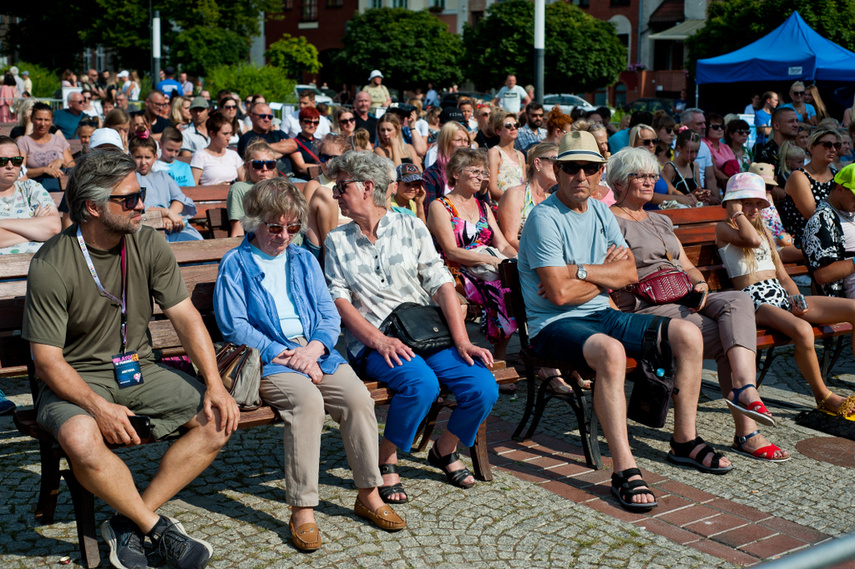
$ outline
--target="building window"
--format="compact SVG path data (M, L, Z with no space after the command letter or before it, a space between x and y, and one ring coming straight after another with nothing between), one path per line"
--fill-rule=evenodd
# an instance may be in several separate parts
M588 8L589 6L589 0L573 0L573 4L581 8Z
M614 7L621 6L630 6L631 2L631 0L611 0L610 2L610 6Z
M430 8L436 11L443 10L445 9L445 0L430 0L430 3L429 8Z
M371 8L373 8L378 9L383 7L383 0L371 0Z
M329 8L339 8L343 7L343 0L327 0L326 7Z
M303 0L302 6L301 17L301 22L316 22L318 19L318 15L317 0Z
M407 0L392 0L392 7L395 8L402 8L406 9L407 7Z
M293 10L293 0L283 0L283 10L288 11Z

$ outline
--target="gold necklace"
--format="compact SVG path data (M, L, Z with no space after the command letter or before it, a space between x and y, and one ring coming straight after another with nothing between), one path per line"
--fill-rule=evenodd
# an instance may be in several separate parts
M655 224L651 222L653 229L648 228L643 222L646 219L637 219L633 216L632 212L622 205L618 205L630 218L633 222L639 223L641 227L658 238L662 244L667 258L672 264L675 264L674 259L668 250L664 239ZM649 213L646 220L650 220Z

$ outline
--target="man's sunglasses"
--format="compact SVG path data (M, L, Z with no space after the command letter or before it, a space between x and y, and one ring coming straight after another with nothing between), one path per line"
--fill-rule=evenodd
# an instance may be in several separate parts
M269 170L274 170L276 166L276 160L252 160L251 163L252 168L256 170L268 169Z
M119 200L115 203L121 203L125 209L132 210L136 208L140 202L144 202L146 195L146 187L141 187L139 192L123 195L116 196L112 195L108 196L110 200Z
M834 148L835 150L839 150L842 146L842 142L820 141L815 144L823 147L826 149L830 149Z
M294 235L300 232L302 228L302 223L293 223L285 225L273 223L264 222L268 232L273 235L281 235L284 229L289 235Z
M322 153L320 153L319 156L321 163L325 163L341 156L342 155L333 155Z
M559 162L560 168L567 174L571 176L577 175L582 169L586 176L592 176L599 172L602 167L602 164L590 163L566 162Z
M256 116L263 120L265 119L270 120L274 119L274 114L262 114L252 113Z
M15 156L13 157L0 157L0 167L5 167L10 161L14 167L19 167L23 164L24 156Z

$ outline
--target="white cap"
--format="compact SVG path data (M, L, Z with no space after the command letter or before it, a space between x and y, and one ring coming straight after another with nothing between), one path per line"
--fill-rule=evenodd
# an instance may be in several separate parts
M121 78L122 77L127 77L129 76L129 72L127 70L123 70L118 73L117 77Z
M111 145L120 150L124 150L124 148L120 134L116 130L109 128L101 128L94 131L90 139L90 148L93 149L98 148L104 145Z
M378 70L373 70L370 75L369 77L369 81L373 80L373 78L378 77L382 78L384 77L382 73Z

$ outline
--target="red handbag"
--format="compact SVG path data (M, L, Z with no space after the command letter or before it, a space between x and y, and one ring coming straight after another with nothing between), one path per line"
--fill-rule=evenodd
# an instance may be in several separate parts
M691 292L693 287L690 279L686 273L674 267L664 267L633 284L626 289L639 298L651 304L667 304L677 302Z

